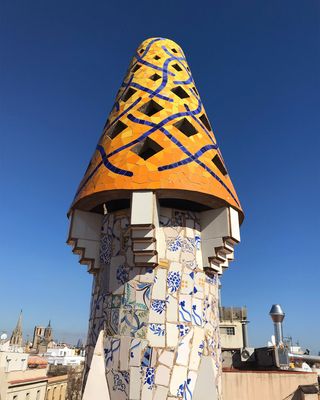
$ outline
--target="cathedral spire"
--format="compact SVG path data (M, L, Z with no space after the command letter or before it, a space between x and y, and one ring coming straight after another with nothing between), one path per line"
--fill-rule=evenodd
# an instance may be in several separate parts
M22 309L21 309L17 323L15 328L12 333L11 337L10 342L11 345L22 346L23 341L22 332Z

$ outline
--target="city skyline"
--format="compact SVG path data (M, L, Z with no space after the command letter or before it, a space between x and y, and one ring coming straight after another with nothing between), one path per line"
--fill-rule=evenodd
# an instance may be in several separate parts
M77 186L100 134L130 58L141 41L147 37L161 36L173 39L185 49L192 72L246 215L242 228L242 244L236 248L236 260L222 278L222 305L248 306L250 344L257 346L266 344L274 330L268 313L272 303L280 303L286 315L284 322L284 332L316 353L320 350L317 334L320 324L315 318L319 305L317 290L320 273L313 255L317 245L317 227L319 223L316 207L320 192L318 154L320 118L317 111L319 98L320 81L318 72L320 64L318 15L320 11L319 4L313 1L307 4L286 1L269 5L248 1L241 4L213 2L207 11L189 17L187 1L182 10L172 4L170 15L163 9L158 10L156 25L151 21L152 13L147 7L121 12L122 5L108 5L98 2L88 11L84 2L79 2L76 9L70 2L52 6L34 2L28 6L11 3L2 6L7 17L0 28L1 36L0 48L5 56L1 68L2 91L0 112L1 146L3 150L1 220L4 228L0 235L3 273L7 283L0 293L0 328L11 334L21 308L24 315L23 330L32 334L33 326L52 320L54 331L69 335L86 334L89 311L88 299L91 291L91 277L84 266L79 265L66 244L68 221L66 215ZM144 24L133 24L134 19L144 19ZM121 20L113 19L109 15L121 15Z

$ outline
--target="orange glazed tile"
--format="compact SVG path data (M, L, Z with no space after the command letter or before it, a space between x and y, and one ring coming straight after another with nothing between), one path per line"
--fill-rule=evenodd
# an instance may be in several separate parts
M179 46L171 40L160 38L152 38L146 40L141 44L132 60L126 76L116 97L115 103L110 114L90 164L80 184L71 208L93 208L101 203L101 191L107 199L109 192L117 190L131 191L138 190L160 190L166 193L181 191L182 198L190 193L204 195L207 205L212 200L212 208L217 204L227 204L237 209L243 215L239 201L214 136L183 52ZM154 60L155 54L162 58ZM172 52L172 48L177 49L177 53Z

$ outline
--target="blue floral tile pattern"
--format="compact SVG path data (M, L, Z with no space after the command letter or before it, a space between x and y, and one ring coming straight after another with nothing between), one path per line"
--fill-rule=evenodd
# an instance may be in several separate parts
M159 314L161 314L165 311L166 305L166 301L164 300L152 300L151 305L151 309Z
M180 250L182 246L182 240L181 236L177 236L176 238L168 240L167 245L168 250L174 252Z
M182 324L178 324L177 327L179 331L179 337L183 337L189 333L190 331L190 327L186 325Z
M126 371L112 371L113 377L113 390L115 391L119 391L124 392L127 396L128 392L128 388L129 380L130 377L128 372Z
M176 271L170 271L168 272L167 281L167 285L170 290L171 294L172 293L176 292L179 288L181 284L181 276L180 272Z
M150 331L155 335L160 336L164 336L165 334L165 330L163 326L164 325L158 324L153 323L149 325L149 327Z

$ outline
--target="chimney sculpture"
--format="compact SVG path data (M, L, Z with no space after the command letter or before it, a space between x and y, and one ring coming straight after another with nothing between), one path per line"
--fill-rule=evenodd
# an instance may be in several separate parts
M93 276L93 284L86 358L86 375L83 399L144 399L205 399L209 390L211 399L220 399L221 357L218 306L218 277L233 259L234 245L240 241L239 224L243 219L243 213L183 52L175 42L161 38L153 38L144 41L137 50L116 99L97 146L76 194L69 213L70 227L68 242Z

